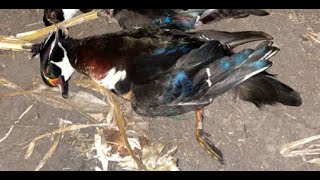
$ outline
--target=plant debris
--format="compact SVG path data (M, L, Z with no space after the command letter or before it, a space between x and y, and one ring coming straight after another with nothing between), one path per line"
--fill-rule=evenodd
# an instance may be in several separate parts
M313 142L320 139L320 134L318 135L317 135L306 138L296 141L289 143L283 146L280 152L282 156L287 157L294 157L301 156L303 160L303 161L320 165L320 157L319 159L320 151L320 141L318 142Z

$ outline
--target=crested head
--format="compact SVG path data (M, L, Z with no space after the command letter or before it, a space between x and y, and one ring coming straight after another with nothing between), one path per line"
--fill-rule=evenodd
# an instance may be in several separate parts
M70 63L67 52L66 48L63 46L62 42L65 38L61 30L57 28L57 31L53 32L45 41L44 43L35 45L34 46L32 51L34 56L39 53L40 55L40 65L41 63L40 71L43 81L48 85L54 87L58 85L61 89L63 97L67 97L68 81L75 70Z

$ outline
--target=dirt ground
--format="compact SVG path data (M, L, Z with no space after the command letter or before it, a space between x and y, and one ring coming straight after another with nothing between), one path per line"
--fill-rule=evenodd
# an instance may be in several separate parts
M312 29L316 33L320 32L320 10L269 10L271 14L265 17L250 17L242 19L230 19L201 27L205 29L212 28L216 30L234 31L251 30L265 31L274 37L274 44L281 49L279 53L271 59L275 64L268 71L278 74L278 78L300 92L303 100L303 105L299 107L288 107L281 105L267 106L259 110L252 104L240 101L234 101L232 95L228 93L214 100L213 104L207 107L205 111L205 131L211 134L211 139L223 153L226 163L222 165L212 159L204 152L195 139L194 130L194 113L189 113L179 117L165 118L141 118L149 123L149 129L147 133L152 142L170 142L176 139L182 142L175 157L179 159L178 166L182 171L197 170L213 171L250 170L263 170L316 171L320 170L319 165L304 162L301 157L283 157L280 153L282 146L287 143L318 134L320 130L320 88L320 82L318 78L320 73L320 44L303 36ZM0 142L0 170L34 170L37 165L53 143L47 138L38 142L30 159L24 160L26 141L37 136L58 129L58 117L77 123L87 124L88 120L76 111L69 111L52 107L35 100L26 94L21 96L6 97L0 98L0 138L5 137L10 128L30 105L33 105L32 109L16 123L9 136L4 140ZM5 78L25 89L31 88L34 82L41 82L39 71L39 59L28 60L28 54L15 52L0 51L0 76ZM40 28L44 26L42 22L42 10L2 10L0 12L0 35L11 35ZM46 163L41 170L58 170L91 171L97 162L80 155L79 151L68 143L62 141L53 155ZM107 25L103 20L96 20L70 28L70 37L84 37L90 35L120 30L116 25ZM0 87L0 93L11 92L8 88ZM79 89L72 83L70 88L73 92ZM89 133L95 129L89 129L83 130ZM118 170L114 166L112 170Z

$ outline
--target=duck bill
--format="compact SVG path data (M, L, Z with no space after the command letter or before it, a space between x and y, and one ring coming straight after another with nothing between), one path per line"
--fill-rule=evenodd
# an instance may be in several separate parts
M53 85L54 86L58 86L61 92L63 98L67 99L68 97L68 81L66 81L65 82L64 77L61 76L55 79L49 79L49 83Z

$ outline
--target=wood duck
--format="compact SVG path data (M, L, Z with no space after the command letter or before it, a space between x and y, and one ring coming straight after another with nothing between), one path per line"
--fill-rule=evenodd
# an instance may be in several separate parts
M121 97L130 101L133 109L138 114L151 117L160 116L173 116L192 111L196 111L196 138L202 147L219 162L224 163L222 154L207 137L203 129L203 108L212 103L215 98L233 89L240 99L254 103L258 107L268 104L280 103L290 106L300 106L302 101L298 92L281 82L273 75L265 72L273 63L268 60L280 50L271 43L272 36L262 32L236 32L232 33L209 30L198 32L185 32L178 30L155 29L151 28L141 28L89 37L82 39L65 38L60 29L54 32L43 43L35 45L33 49L34 55L40 53L41 69L41 76L47 85L60 87L64 98L68 98L68 80L75 71L84 74ZM238 46L255 40L265 40L253 49L244 49L236 54L232 49Z
M255 9L107 9L107 13L116 19L120 26L125 29L129 28L149 26L152 25L158 27L174 28L184 30L188 30L193 29L202 24L206 24L212 22L216 22L228 18L243 18L249 16L249 15L264 16L268 15L269 13L263 10ZM69 19L76 14L80 10L74 9L44 9L44 22L47 26L53 24L50 22L56 23L60 22L64 20ZM94 9L80 9L81 12L88 12Z

